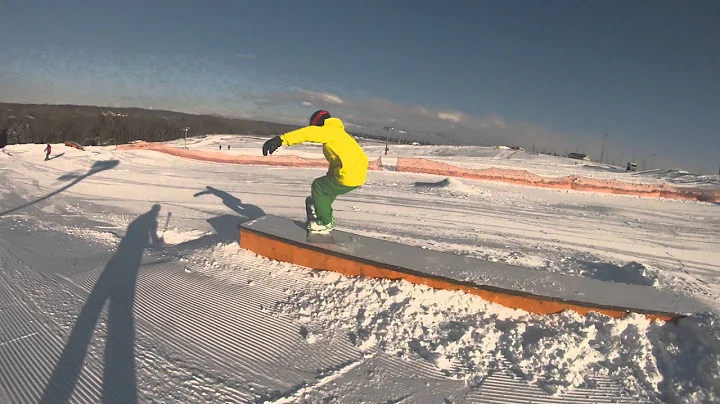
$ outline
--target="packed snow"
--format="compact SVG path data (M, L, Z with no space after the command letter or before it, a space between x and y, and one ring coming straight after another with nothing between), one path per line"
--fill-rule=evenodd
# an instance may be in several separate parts
M195 402L519 402L720 402L720 208L717 204L566 191L384 171L369 173L367 185L338 199L334 207L339 230L431 249L553 272L658 288L702 300L714 309L670 323L651 322L635 314L622 320L570 312L546 317L509 309L460 292L442 291L398 281L351 278L273 261L239 249L237 224L267 214L304 219L304 202L312 179L324 173L321 169L242 166L191 161L147 150L118 151L111 147L90 147L85 152L54 144L55 158L45 163L42 145L16 145L0 153L0 305L0 374L0 399L4 402L35 402L47 390L72 396L74 402L99 402L103 394L136 395L140 401ZM390 145L395 156L451 157L453 164L504 166L560 175L591 172L588 167L550 156L495 158L508 150ZM257 155L264 139L227 135L188 139L188 148ZM596 170L605 177L714 186L718 179L667 172L632 173ZM115 322L131 321L134 358L133 378L120 366L103 360L105 341L122 351L125 332ZM69 381L67 372L53 373L65 352L75 353L86 367ZM147 222L164 244L136 247L131 234ZM312 159L323 156L318 146L304 146L279 150ZM107 279L132 285L134 298L128 302ZM371 159L380 157L385 144L362 143ZM133 318L117 321L112 307L129 308ZM71 335L83 331L89 338L79 348ZM106 292L110 300L110 314L101 314ZM97 323L76 321L91 312ZM118 255L128 269L117 272ZM152 221L152 204L159 204L159 213ZM183 148L184 140L170 143Z

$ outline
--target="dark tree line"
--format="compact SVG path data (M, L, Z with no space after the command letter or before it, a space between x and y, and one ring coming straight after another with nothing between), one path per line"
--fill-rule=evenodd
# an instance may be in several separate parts
M177 112L136 108L121 108L92 106L0 103L0 134L7 133L7 144L38 143L60 143L66 141L72 141L85 145L100 145L123 144L136 140L153 141L166 141L181 138L185 135L184 129L189 127L188 136L211 134L236 134L265 136L283 133L298 128L296 126L260 121L237 119L205 115L196 115Z

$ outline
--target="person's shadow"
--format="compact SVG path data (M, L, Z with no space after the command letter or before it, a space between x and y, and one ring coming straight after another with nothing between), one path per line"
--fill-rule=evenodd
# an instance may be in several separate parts
M104 304L108 303L107 337L104 353L104 369L101 401L105 403L114 402L137 403L137 387L134 350L135 329L133 315L135 288L144 250L152 245L162 245L163 241L157 234L160 205L156 204L148 211L131 222L114 255L110 260L99 278L80 313L41 399L41 403L67 402L72 394L80 376L87 351L97 323L101 315Z
M104 161L96 161L88 171L82 175L69 173L57 178L61 181L72 181L64 186L42 197L19 206L2 212L0 212L0 216L4 216L43 201L64 191L72 187L87 178L100 172L115 168L119 164L119 160L106 160Z
M214 195L221 199L226 206L235 212L243 216L249 220L255 219L265 215L264 211L260 208L254 205L242 203L240 199L226 192L207 185L206 190L194 194L194 197L196 197L209 194Z
M61 157L65 155L65 153L61 153L56 155L55 155L49 158L48 160L53 160L57 158Z
M259 207L255 205L243 203L240 199L224 191L214 188L210 186L206 186L206 190L194 194L195 197L206 195L213 195L221 199L225 206L226 206L238 215L225 214L207 220L214 229L214 234L208 234L198 239L180 243L172 248L179 250L201 248L232 240L237 240L239 236L239 231L238 227L243 223L256 219L265 215L265 212Z

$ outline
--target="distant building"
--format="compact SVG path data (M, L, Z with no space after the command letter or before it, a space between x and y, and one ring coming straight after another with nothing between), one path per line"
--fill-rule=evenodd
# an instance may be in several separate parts
M569 158L576 159L580 160L591 161L590 157L588 155L579 153L569 153L568 156Z

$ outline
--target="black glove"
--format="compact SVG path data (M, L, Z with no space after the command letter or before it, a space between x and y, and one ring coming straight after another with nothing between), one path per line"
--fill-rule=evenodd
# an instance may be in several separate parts
M271 154L277 150L281 145L282 147L282 140L280 136L275 136L264 143L263 148L263 155L267 157L268 153Z

